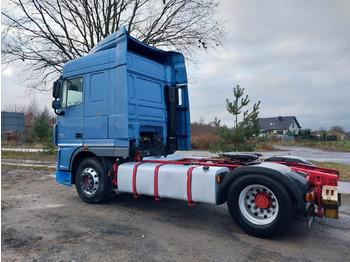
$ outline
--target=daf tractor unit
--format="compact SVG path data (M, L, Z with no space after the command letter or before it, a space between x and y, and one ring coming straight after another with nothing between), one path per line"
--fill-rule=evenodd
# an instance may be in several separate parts
M156 200L167 198L183 200L190 205L197 203L208 203L216 205L227 203L229 212L236 224L247 233L259 237L269 237L285 230L288 224L297 216L304 217L309 228L316 217L338 218L340 199L337 188L340 172L294 161L277 159L276 161L261 161L258 155L253 153L229 154L221 159L192 157L188 158L172 154L179 150L190 150L190 113L187 76L184 58L181 53L164 51L145 45L128 35L125 28L121 29L99 42L87 55L69 62L65 65L61 76L53 85L53 108L57 116L57 122L54 128L54 143L58 147L56 176L58 183L70 186L75 185L77 192L82 200L88 203L102 203L113 194L132 193L136 198L142 195L154 196Z

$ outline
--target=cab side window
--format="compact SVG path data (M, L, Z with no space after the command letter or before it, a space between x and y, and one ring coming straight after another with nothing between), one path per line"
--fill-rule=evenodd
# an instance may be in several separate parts
M80 77L71 79L67 80L64 80L62 86L61 108L65 108L82 104L83 84L83 77Z

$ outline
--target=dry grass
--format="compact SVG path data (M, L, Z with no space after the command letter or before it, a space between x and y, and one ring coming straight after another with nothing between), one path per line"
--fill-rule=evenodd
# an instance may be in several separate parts
M208 150L210 144L216 143L217 139L218 139L218 135L212 134L203 134L199 135L192 135L191 138L191 149L196 150Z
M50 171L54 171L57 169L53 167L39 166L33 166L23 165L7 164L1 164L1 167L9 167L19 169L36 170L43 170Z
M313 148L321 149L329 151L348 152L350 152L350 141L298 141L294 142L286 142L282 143L282 142L279 143L273 142L273 144L283 145L290 146L297 146Z
M258 142L256 147L255 151L259 152L272 151L276 151L276 147L275 149L272 144L268 142Z
M57 160L56 155L57 154L50 154L50 155L38 152L30 152L10 151L1 151L1 158L4 159L13 159L26 160L45 161L53 161L53 162Z
M192 135L191 138L191 149L194 150L209 150L209 146L210 144L214 144L216 143L218 139L218 135L214 134L198 134L196 135ZM276 151L276 150L271 143L267 142L258 142L255 151L259 152L264 151Z

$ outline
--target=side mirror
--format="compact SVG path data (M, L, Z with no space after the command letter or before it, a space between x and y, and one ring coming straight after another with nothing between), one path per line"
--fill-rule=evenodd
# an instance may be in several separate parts
M59 81L55 81L53 84L53 92L52 94L55 99L59 98L60 97L61 89L61 82Z
M60 116L64 115L64 111L57 112L58 109L60 109L60 102L58 100L54 100L53 102L52 100L52 108L53 108L55 113Z
M59 101L55 100L53 101L52 102L52 108L56 110L60 108L60 104Z

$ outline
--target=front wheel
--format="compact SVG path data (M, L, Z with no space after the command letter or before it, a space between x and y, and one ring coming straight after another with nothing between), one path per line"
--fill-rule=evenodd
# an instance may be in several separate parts
M234 181L229 188L227 202L230 214L233 219L239 227L249 234L258 237L269 237L281 232L285 229L291 220L293 212L291 199L289 194L283 185L267 177L260 175L246 175Z
M79 165L76 171L75 176L75 183L76 189L80 197L84 202L96 204L105 201L108 195L108 184L107 173L99 158L95 157L91 157L83 160Z

